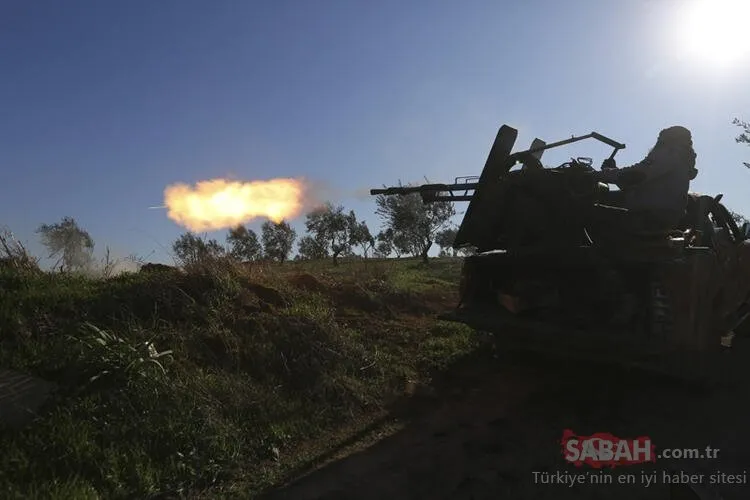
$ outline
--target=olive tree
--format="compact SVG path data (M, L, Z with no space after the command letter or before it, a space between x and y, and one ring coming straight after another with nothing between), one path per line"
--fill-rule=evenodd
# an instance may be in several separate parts
M342 255L350 254L353 245L358 243L358 224L354 212L345 213L344 207L340 205L335 207L330 202L308 213L306 217L306 227L312 238L320 244L325 245L326 251L332 257L334 266L338 264L338 258Z
M457 234L457 228L448 228L437 233L435 237L435 241L441 249L441 255L451 255L456 256L456 251L453 247L454 242Z
M416 193L400 196L377 195L376 200L377 209L376 213L382 219L384 227L393 231L393 243L401 250L420 257L424 263L428 262L428 254L435 240L436 235L450 225L452 217L456 214L455 208L451 202L445 201L424 203L420 195Z
M189 266L194 265L223 256L226 252L224 248L214 239L206 239L191 232L187 232L182 235L173 243L172 250L176 257L182 265Z
M329 256L326 243L315 238L315 236L307 235L300 239L298 246L298 255L300 259L309 260L318 260L327 259Z
M281 221L277 223L270 221L266 221L262 226L261 232L262 232L261 238L265 257L278 261L282 263L288 259L297 236L296 231L285 221Z
M230 247L229 254L234 258L241 261L251 261L259 259L262 254L262 248L257 235L254 231L248 229L242 225L230 229L226 239Z

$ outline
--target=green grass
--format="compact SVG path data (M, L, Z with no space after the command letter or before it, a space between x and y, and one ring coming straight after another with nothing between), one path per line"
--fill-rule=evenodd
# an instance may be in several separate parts
M346 426L355 427L382 413L403 392L406 380L425 380L474 347L474 337L468 329L434 320L433 314L454 304L460 262L445 259L424 266L412 260L343 262L336 268L327 263L292 263L243 271L230 267L179 273L125 275L103 281L71 276L0 271L0 367L26 372L56 383L59 388L37 417L21 430L0 429L0 494L4 498L145 498L158 494L206 492L207 497L236 496L240 490L248 497L275 483L325 449ZM298 284L302 272L317 290Z

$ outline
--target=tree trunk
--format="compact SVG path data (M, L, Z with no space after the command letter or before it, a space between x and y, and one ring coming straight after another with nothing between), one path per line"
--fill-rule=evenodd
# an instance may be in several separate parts
M432 242L428 243L430 244L425 245L421 253L421 258L423 263L426 264L428 263L428 254L430 249L432 245Z
M337 248L341 248L336 245L336 241L335 238L332 238L330 243L332 251L332 256L333 264L334 266L338 266L338 256L341 250L337 250Z

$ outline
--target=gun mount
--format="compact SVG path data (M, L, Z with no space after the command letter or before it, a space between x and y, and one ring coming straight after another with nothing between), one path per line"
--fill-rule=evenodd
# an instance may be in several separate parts
M472 200L474 191L482 184L482 176L463 176L455 178L452 184L439 183L410 186L385 187L381 189L370 189L370 195L407 195L416 193L420 194L425 203L443 201L459 202ZM539 139L535 139L529 149L511 154L498 170L508 173L512 167L519 163L523 164L525 168L543 168L539 162L544 151L554 148L593 138L614 148L608 160L613 160L617 152L626 146L596 132L591 132L590 134L579 136L574 136L568 139L549 144ZM505 125L498 133L492 149L501 148L509 136L513 135L513 143L518 132ZM578 158L574 161L586 165L588 158ZM492 153L489 159L494 159ZM485 170L489 167L486 163Z
M514 339L523 346L564 355L590 351L605 360L612 356L628 363L652 359L666 362L665 370L687 377L709 375L704 369L713 359L722 367L728 358L722 356L739 326L750 318L750 226L737 227L719 196L689 195L684 219L673 230L632 234L622 229L630 212L618 204L618 193L600 181L591 158L575 158L554 168L544 168L540 159L546 150L593 138L614 148L600 169L616 169L614 156L626 146L596 132L548 144L536 138L528 150L512 153L518 131L504 124L498 132L480 176L455 178L454 182L372 189L372 195L399 195L420 194L425 203L469 201L453 247L475 246L477 253L464 258L457 309L439 317L495 333L497 341ZM628 175L619 175L617 185L624 188L642 180Z
M611 155L604 161L607 167L612 168L616 153L627 146L597 132L593 132L548 144L544 140L535 139L529 149L513 153L511 151L517 139L518 130L504 124L498 132L492 146L483 170L480 176L457 177L453 183L426 184L418 186L407 186L387 187L371 190L370 195L406 195L419 193L424 203L439 202L458 202L469 201L469 205L454 242L454 247L473 246L481 250L490 250L496 243L491 226L496 217L487 214L498 214L498 210L507 187L512 183L515 172L510 172L518 163L522 164L521 172L532 173L550 172L541 164L541 157L545 151L589 139L595 139L613 148ZM588 158L577 158L556 168L568 171L592 171L592 160Z

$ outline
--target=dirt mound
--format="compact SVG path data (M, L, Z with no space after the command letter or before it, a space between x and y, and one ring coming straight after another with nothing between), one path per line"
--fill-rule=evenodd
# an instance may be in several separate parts
M144 273L165 272L175 272L178 270L176 267L158 263L146 263L140 267L140 272Z
M238 302L241 310L246 314L254 314L263 311L264 309L268 309L268 305L261 301L258 295L247 289L241 291L238 297Z
M320 293L326 291L328 287L317 278L309 273L302 273L300 274L294 275L289 278L289 282L294 286L303 290Z
M455 294L443 293L439 294L429 293L397 292L388 294L384 296L384 301L392 310L408 314L425 315L433 315L445 312L452 309L456 305L458 300Z
M335 303L338 308L347 309L354 309L361 312L383 316L389 318L395 317L394 312L388 304L375 294L369 292L360 285L352 284L346 284L337 288L333 298Z
M289 307L291 304L289 300L280 292L276 289L255 283L246 283L246 289L256 295L261 302L267 305L282 308Z

